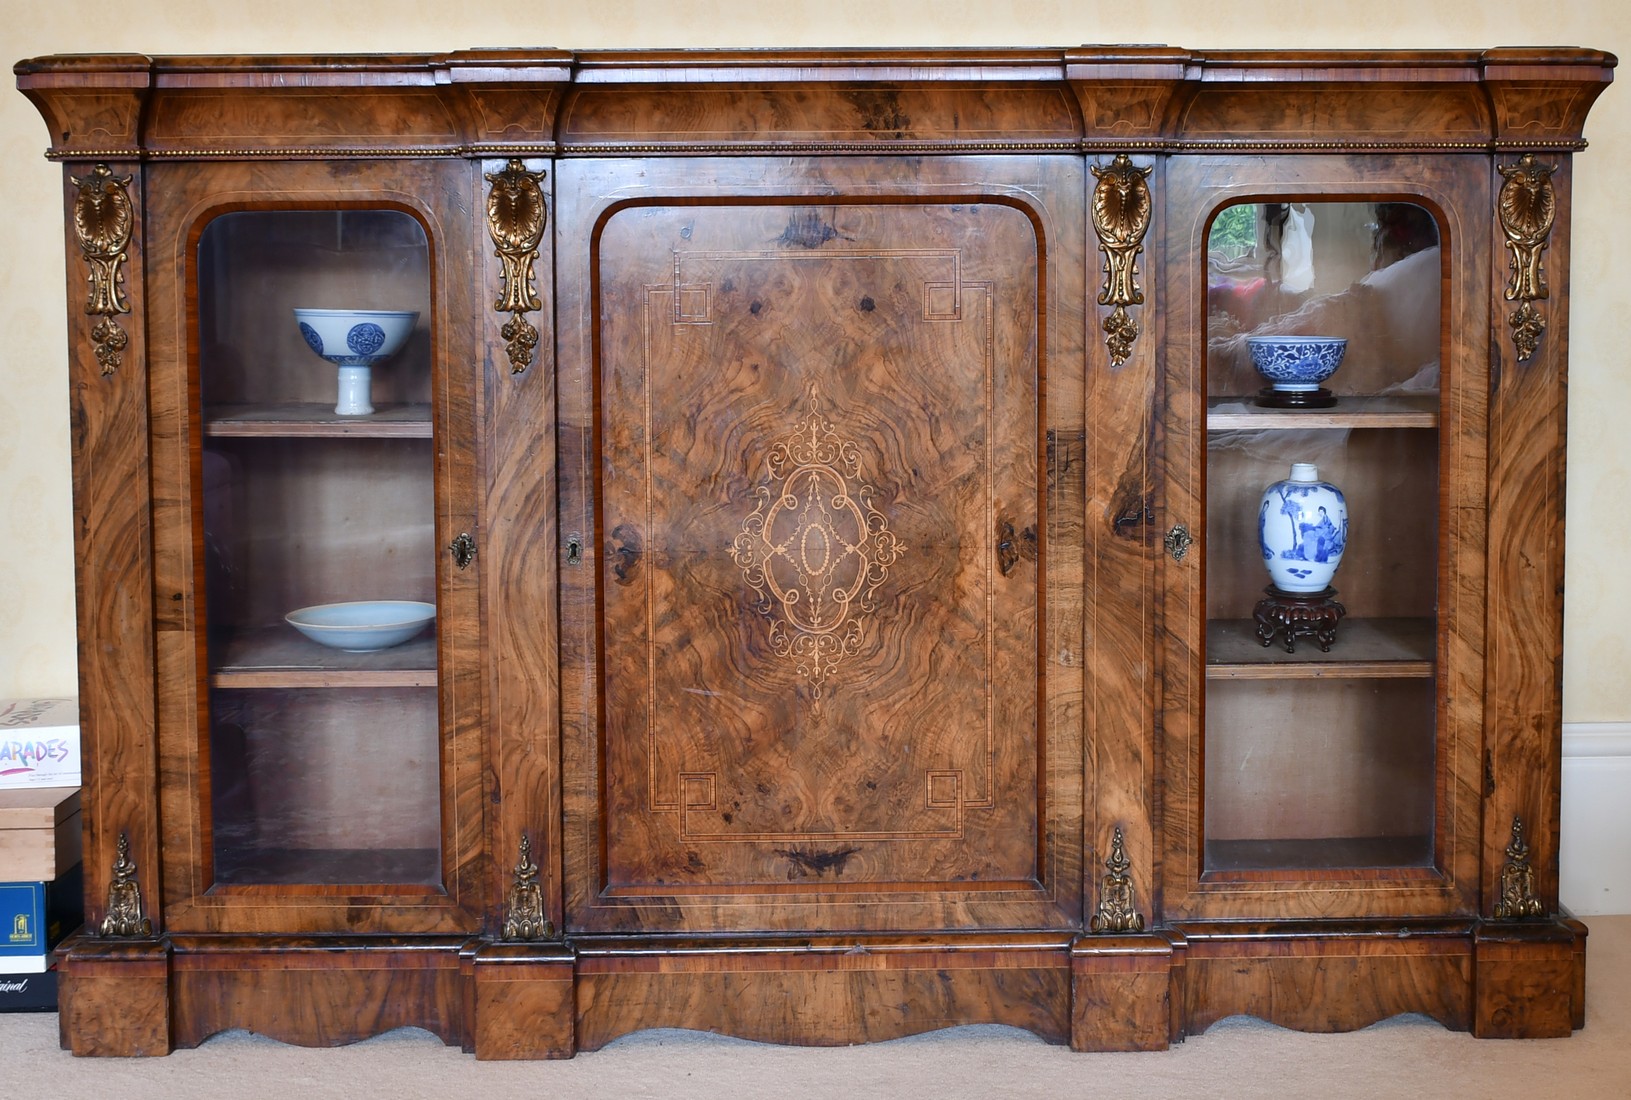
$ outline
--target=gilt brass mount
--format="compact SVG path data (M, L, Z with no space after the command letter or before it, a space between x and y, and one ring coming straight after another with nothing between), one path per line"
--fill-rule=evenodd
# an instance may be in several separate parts
M1534 302L1549 296L1542 260L1556 216L1556 192L1551 178L1558 165L1541 164L1533 153L1525 153L1514 166L1496 166L1505 181L1498 195L1498 214L1510 256L1511 277L1505 291L1506 301L1520 301L1519 307L1508 319L1520 363L1533 357L1547 323Z
M552 938L555 932L553 924L545 918L538 866L532 861L529 838L524 832L520 839L518 863L513 870L513 881L507 896L506 915L503 926L503 939L527 941Z
M1545 907L1536 894L1534 872L1529 860L1529 848L1523 837L1523 824L1520 816L1514 815L1510 842L1505 851L1507 858L1499 874L1499 895L1493 910L1494 917L1499 920L1517 920L1545 916Z
M120 832L112 878L108 890L107 912L100 927L101 936L113 938L143 938L152 936L152 922L144 916L139 884L136 878L137 867L130 858L128 834Z
M492 185L487 202L488 227L503 266L501 293L493 308L498 312L511 314L501 329L513 374L526 371L539 340L539 332L526 318L525 313L543 308L535 290L534 266L547 222L546 203L541 184L545 172L528 172L520 159L510 159L502 171L484 175Z
M1098 181L1093 192L1091 211L1093 225L1103 251L1105 283L1096 301L1114 307L1102 326L1107 336L1106 343L1113 365L1120 365L1128 359L1140 329L1125 307L1144 303L1144 295L1138 284L1136 258L1142 251L1142 242L1150 225L1153 205L1147 178L1154 169L1136 167L1126 153L1119 153L1108 167L1091 166L1092 173Z
M1110 857L1105 861L1108 872L1101 885L1100 898L1095 915L1090 919L1089 930L1096 934L1143 931L1145 918L1136 910L1133 886L1129 873L1131 865L1125 852L1123 829L1118 825L1114 831Z
M115 176L107 164L97 164L86 177L69 177L79 193L74 203L73 225L89 270L86 313L97 318L91 332L96 357L104 377L114 374L122 364L122 354L129 342L129 335L111 318L131 311L123 293L123 269L134 226L134 210L128 188L133 176Z

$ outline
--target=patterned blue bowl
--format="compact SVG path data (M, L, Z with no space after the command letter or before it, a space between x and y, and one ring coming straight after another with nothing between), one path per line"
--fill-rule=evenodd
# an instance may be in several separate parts
M1248 337L1247 342L1254 367L1273 385L1274 390L1284 392L1308 392L1316 390L1319 384L1335 372L1343 357L1347 342L1346 338L1306 336L1271 336L1267 337Z
M419 314L415 311L356 310L296 308L294 314L306 343L318 355L340 366L367 366L389 357L400 348L414 328Z

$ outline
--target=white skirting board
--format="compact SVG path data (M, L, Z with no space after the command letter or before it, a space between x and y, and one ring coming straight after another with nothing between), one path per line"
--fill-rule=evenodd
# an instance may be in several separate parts
M1631 723L1566 723L1562 732L1562 800L1560 868L1560 902L1576 915L1631 914Z

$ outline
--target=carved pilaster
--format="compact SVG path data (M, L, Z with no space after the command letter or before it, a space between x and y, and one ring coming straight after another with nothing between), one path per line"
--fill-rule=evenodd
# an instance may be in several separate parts
M129 342L128 334L111 318L131 311L123 293L123 269L134 226L134 209L128 189L132 176L115 176L107 164L97 164L86 177L69 177L79 193L74 203L73 225L89 270L86 313L97 318L91 333L102 375L113 375L122 364L122 354Z
M1147 179L1153 168L1138 168L1125 153L1117 155L1108 167L1091 166L1097 182L1092 195L1091 217L1104 257L1104 285L1096 301L1115 307L1102 323L1112 364L1119 365L1129 358L1140 329L1125 307L1144 303L1144 295L1137 281L1137 257L1142 251L1142 243L1150 225L1153 205Z
M1545 318L1533 302L1549 297L1542 260L1556 216L1556 193L1551 177L1558 165L1542 165L1532 153L1527 153L1513 166L1496 166L1505 181L1498 195L1498 212L1510 259L1510 279L1505 290L1505 300L1521 302L1519 307L1508 319L1520 362L1529 360L1536 351L1540 337L1546 326Z
M487 203L488 228L503 265L501 293L494 307L497 312L511 314L501 329L513 373L522 373L530 363L539 338L539 332L524 315L543 306L536 293L534 267L547 221L546 204L541 185L545 172L528 172L520 159L511 159L502 171L484 176L492 184Z

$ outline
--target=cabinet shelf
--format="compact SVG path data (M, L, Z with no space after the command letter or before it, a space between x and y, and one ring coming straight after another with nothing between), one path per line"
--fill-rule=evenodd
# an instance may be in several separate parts
M1372 429L1407 428L1433 429L1439 426L1439 394L1429 393L1391 396L1341 396L1336 406L1327 409L1289 410L1266 408L1253 404L1252 397L1212 397L1207 402L1207 426L1209 431L1251 430Z
M323 438L336 437L389 438L432 438L431 408L424 404L384 404L377 406L375 413L365 416L338 416L331 405L315 403L265 405L224 405L206 409L204 431L208 437Z
M230 689L355 688L434 688L437 684L435 635L431 632L389 649L365 653L353 653L322 646L303 637L288 627L269 627L224 636L214 650L221 658L210 674L211 687Z
M1209 839L1205 845L1205 878L1215 881L1225 881L1245 875L1256 877L1266 872L1317 872L1354 871L1370 869L1427 868L1432 864L1433 841L1431 836L1379 836L1371 837L1243 839Z
M1281 643L1264 647L1257 636L1255 623L1249 619L1209 621L1207 628L1206 678L1210 679L1288 679L1297 678L1392 679L1427 678L1434 675L1434 620L1430 618L1345 619L1340 625L1331 652L1323 653L1312 639L1299 639L1297 652L1288 654Z

